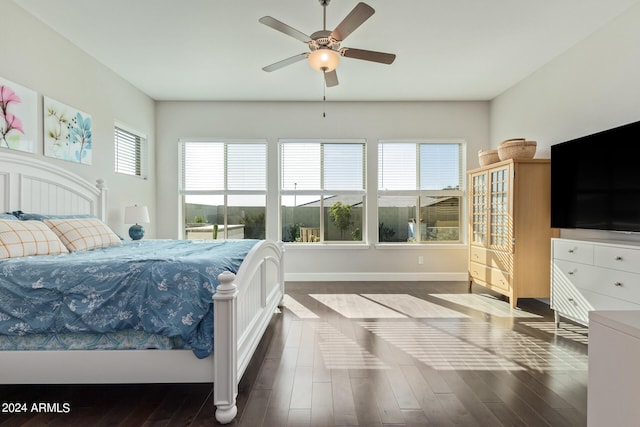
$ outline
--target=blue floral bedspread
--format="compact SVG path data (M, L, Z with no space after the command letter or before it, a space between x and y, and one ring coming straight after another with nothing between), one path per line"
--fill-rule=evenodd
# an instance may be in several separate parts
M38 256L0 260L0 334L19 336L41 333L91 332L104 333L127 329L139 330L171 337L180 336L200 359L206 357L213 351L213 308L212 297L218 284L217 275L225 271L236 272L246 255L258 240L201 241L177 240L143 240L100 249L53 256Z

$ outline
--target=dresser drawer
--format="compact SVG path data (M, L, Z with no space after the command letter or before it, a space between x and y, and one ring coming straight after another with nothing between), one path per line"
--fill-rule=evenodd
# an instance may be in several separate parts
M586 290L579 290L589 305L591 310L640 310L640 304L633 303Z
M594 256L594 248L592 244L569 240L553 239L553 255L554 259L559 259L577 262L585 264L593 264Z
M589 287L588 281L592 279L593 266L576 262L563 260L559 259L555 259L553 263L553 286L556 287L563 286L567 284L584 288Z
M487 253L488 253L487 249L482 248L478 247L472 245L470 248L470 257L469 261L485 265L487 264Z
M554 287L560 286L564 283L570 283L582 290L586 290L621 300L625 300L634 303L640 304L640 275L632 273L566 261L560 260L555 260L553 269Z
M471 277L482 282L487 282L489 278L489 268L485 265L474 262L470 262L469 269L469 273Z
M562 281L557 281L554 276L554 285L551 294L550 307L561 315L583 324L588 324L588 311L594 309L577 287L573 286L570 282Z
M555 289L552 294L551 304L551 308L563 316L588 326L589 320L589 311L596 310L640 310L640 305L608 296L582 289L568 287L559 291Z
M598 266L640 274L640 249L623 248L614 246L594 246L594 264Z
M640 304L640 275L621 271L595 267L591 267L586 271L590 271L591 279L585 282L581 280L579 286L584 289L621 300L625 300L633 303Z
M491 268L506 271L512 271L513 267L513 254L508 252L492 250L472 246L470 250L470 261L485 265Z
M492 286L497 287L505 291L509 291L511 284L511 275L504 271L497 269L491 269L489 273L490 275L490 281Z

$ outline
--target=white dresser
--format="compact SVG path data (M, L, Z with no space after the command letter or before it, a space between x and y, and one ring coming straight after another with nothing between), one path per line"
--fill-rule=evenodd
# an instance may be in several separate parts
M555 312L555 320L558 325L561 316L585 325L589 324L589 310L640 310L640 243L631 242L589 241L554 238L552 242L552 266L551 307Z

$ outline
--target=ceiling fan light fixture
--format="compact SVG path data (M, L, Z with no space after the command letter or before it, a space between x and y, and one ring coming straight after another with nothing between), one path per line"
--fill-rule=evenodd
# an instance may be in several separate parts
M308 58L310 66L317 71L328 72L334 71L337 67L339 63L340 58L340 54L336 51L328 48L320 48L315 50L310 53Z

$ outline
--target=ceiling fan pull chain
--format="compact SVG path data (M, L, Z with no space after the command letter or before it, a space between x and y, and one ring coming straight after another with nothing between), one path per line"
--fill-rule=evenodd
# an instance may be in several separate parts
M327 85L323 84L323 118L326 118L326 86Z

